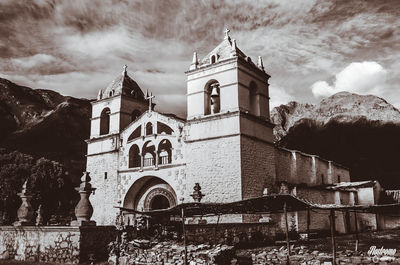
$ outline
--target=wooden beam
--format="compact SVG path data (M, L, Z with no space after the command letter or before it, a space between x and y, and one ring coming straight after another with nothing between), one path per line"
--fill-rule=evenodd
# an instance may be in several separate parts
M307 207L307 241L311 240L310 239L310 209L311 208Z
M286 237L287 251L287 264L290 264L290 247L289 230L288 224L287 209L287 205L285 200L283 207L285 220L285 233Z
M358 226L357 213L358 212L354 211L354 215L355 227L355 231L356 241L355 250L357 253L358 249L359 239L358 230Z
M185 223L185 218L184 211L183 207L181 211L182 221L183 236L184 246L184 264L187 265L188 265L187 258L187 249L186 240Z
M335 212L332 208L330 211L330 225L331 235L332 253L332 261L334 265L336 264L336 252L335 235Z

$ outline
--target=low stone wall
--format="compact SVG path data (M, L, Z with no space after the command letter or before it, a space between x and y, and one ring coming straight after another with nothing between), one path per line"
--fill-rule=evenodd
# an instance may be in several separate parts
M76 264L84 262L88 260L88 255L93 253L96 260L107 260L107 245L116 238L116 232L113 226L72 227L66 226L21 226L17 227L11 226L0 226L0 259L9 259L33 261L52 262Z
M228 245L243 243L257 243L271 241L284 236L282 232L278 229L274 223L224 223L220 224L190 224L185 226L187 242L197 244L207 243L212 244L230 244Z
M137 264L184 264L184 247L182 244L178 244L171 242L161 242L148 249L144 249L133 247L132 243L128 243L128 250L122 253L118 260L120 265ZM219 245L213 246L206 244L199 245L187 245L187 258L189 264L195 264L199 265L204 264L213 264L226 265L230 264L235 254L234 247L225 245ZM111 265L116 265L116 256L111 256L108 262Z

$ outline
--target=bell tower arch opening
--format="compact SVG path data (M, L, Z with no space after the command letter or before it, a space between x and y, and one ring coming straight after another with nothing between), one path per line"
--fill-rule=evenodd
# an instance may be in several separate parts
M105 108L101 113L100 120L100 135L104 135L109 133L110 131L110 115L111 113L109 108Z
M220 85L218 81L214 79L208 81L205 87L205 91L204 96L205 94L204 103L204 114L206 115L219 113L220 111Z

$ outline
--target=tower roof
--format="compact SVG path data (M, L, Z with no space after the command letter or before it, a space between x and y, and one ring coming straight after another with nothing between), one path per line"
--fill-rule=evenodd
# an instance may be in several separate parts
M235 40L232 40L229 35L229 31L228 28L225 32L224 40L200 61L199 65L210 64L210 59L212 55L216 55L218 61L226 59L232 58L232 54L234 54L239 57L241 57L245 59L248 58L236 45L236 44Z
M127 66L125 64L124 67L122 74L118 75L107 87L103 93L101 98L105 98L117 95L124 95L132 97L141 100L145 101L144 94L140 87L139 86L134 80L129 77L126 70Z

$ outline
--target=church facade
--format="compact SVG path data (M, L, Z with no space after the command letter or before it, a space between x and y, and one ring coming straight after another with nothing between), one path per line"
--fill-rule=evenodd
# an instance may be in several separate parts
M192 63L186 73L187 79L187 118L183 119L155 111L151 93L145 95L137 83L129 77L126 68L104 91L100 91L97 100L92 103L91 135L88 140L87 169L91 175L93 187L97 188L96 193L90 198L94 208L93 220L100 224L113 224L118 210L114 206L119 206L141 210L149 210L167 208L183 202L193 202L192 194L195 183L199 183L205 196L201 202L228 202L275 193L285 192L293 194L305 199L316 200L322 203L354 203L355 199L347 192L325 188L350 181L349 171L336 163L311 155L275 147L273 140L273 125L270 120L269 103L269 76L265 71L261 56L255 63L239 49L226 30L223 41L200 61L194 52ZM296 213L294 222L299 228L303 223L301 213ZM245 217L239 216L233 221L246 222Z

